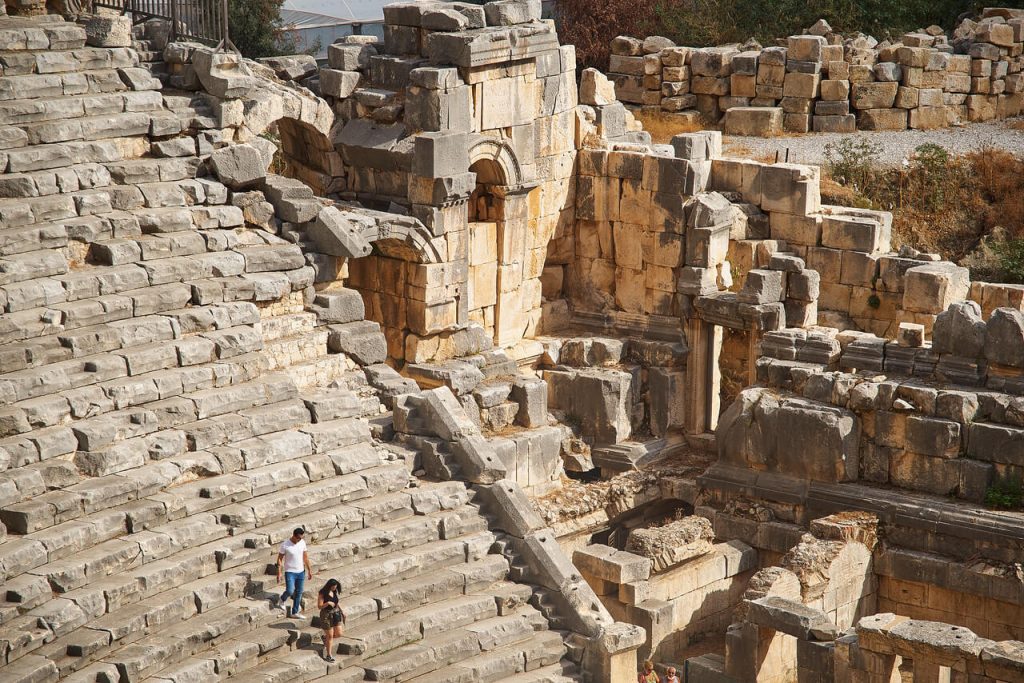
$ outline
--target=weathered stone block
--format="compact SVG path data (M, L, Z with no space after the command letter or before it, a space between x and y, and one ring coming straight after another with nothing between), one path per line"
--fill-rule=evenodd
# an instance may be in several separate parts
M906 271L903 299L903 308L909 311L924 313L939 313L946 310L952 303L966 300L969 293L969 271L952 263L942 262L940 263L931 263L911 268Z
M765 389L746 389L721 416L716 433L720 461L738 466L805 477L812 480L833 482L854 480L858 477L859 419L848 410L791 397L778 398Z
M781 135L782 131L782 109L775 107L733 107L726 112L723 123L723 132L732 135L744 135L766 137Z

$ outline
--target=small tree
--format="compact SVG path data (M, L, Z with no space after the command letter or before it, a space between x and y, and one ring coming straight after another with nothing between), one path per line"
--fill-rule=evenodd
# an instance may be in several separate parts
M242 54L246 57L254 59L296 52L295 40L281 25L281 10L284 0L229 0L229 28L232 41Z

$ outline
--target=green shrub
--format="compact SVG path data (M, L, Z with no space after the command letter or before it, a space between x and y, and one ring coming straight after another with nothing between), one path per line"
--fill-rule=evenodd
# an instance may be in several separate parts
M987 506L996 509L1011 510L1024 509L1024 487L1019 480L1003 479L993 484L986 492L984 501Z
M1002 273L1002 281L1010 283L1024 283L1024 239L1015 239L997 243L992 246L997 255Z
M834 181L858 191L864 191L871 183L875 175L879 157L882 151L881 146L863 139L844 137L837 141L829 143L825 146L826 169Z
M912 181L909 190L916 193L922 206L928 211L939 211L946 203L947 189L959 177L960 163L951 162L949 153L942 147L933 143L927 143L917 147L910 161L910 168L913 173L910 177Z

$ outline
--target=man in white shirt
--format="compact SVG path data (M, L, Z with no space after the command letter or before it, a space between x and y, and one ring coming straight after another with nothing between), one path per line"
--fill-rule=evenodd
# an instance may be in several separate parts
M282 574L285 581L285 589L280 598L280 604L285 611L286 615L295 618L302 618L301 609L301 600L306 578L312 578L312 572L304 539L304 530L296 527L292 536L281 544L277 560L277 567L278 581L282 581ZM289 597L293 597L293 603L290 611L285 603Z

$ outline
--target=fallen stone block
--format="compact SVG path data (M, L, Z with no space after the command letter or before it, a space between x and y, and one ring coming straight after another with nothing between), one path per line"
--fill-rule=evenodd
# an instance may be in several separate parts
M548 421L548 412L547 408L548 392L547 384L544 380L537 378L519 378L513 384L511 390L511 398L518 406L517 414L515 419L516 423L523 427L530 428L545 426Z
M649 579L651 572L651 562L648 558L600 544L593 544L577 550L573 553L573 563L582 572L594 578L618 584L627 583L632 583Z
M371 254L372 246L361 232L366 226L366 221L352 214L344 213L333 207L324 207L318 213L316 219L307 231L318 249L327 254L347 258L359 258Z
M317 314L317 319L323 322L343 324L363 320L365 312L362 296L356 290L345 288L320 291L315 297L312 306L313 311Z
M948 308L937 316L933 328L932 337L933 341L932 350L936 353L947 353L971 359L981 357L985 346L987 326L981 316L981 307L975 301L964 301L951 304Z
M926 263L909 269L905 273L902 305L904 309L915 312L936 314L944 311L953 303L966 300L969 294L970 280L968 269L947 262Z
M246 144L228 146L214 152L210 157L210 162L219 179L232 190L242 190L254 187L260 184L266 176L266 167L261 151L254 146Z
M218 98L235 98L242 97L250 93L258 87L258 81L254 78L240 55L233 52L214 52L212 48L200 47L193 49L191 63L197 77L205 90Z

